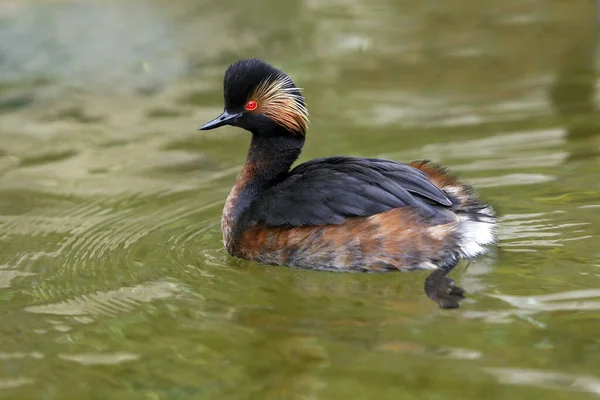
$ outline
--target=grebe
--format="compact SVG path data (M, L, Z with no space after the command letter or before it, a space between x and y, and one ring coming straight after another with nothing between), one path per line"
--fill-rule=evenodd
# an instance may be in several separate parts
M495 242L496 217L492 207L478 200L472 188L458 181L444 169L427 161L417 161L406 164L384 159L337 156L312 160L290 169L301 153L308 124L308 112L301 91L287 74L260 60L250 59L235 62L226 69L224 80L224 113L198 130L208 130L227 125L240 127L252 132L252 137L246 161L224 205L221 224L224 244L230 255L267 264L333 271L405 271L419 269L434 270L425 283L426 294L444 308L457 308L464 291L446 276L462 257L469 259L484 253L487 245Z

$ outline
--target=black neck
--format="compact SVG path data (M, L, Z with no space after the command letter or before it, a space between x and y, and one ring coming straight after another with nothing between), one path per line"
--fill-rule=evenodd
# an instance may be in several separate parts
M256 173L255 180L266 184L278 179L283 174L288 172L292 164L296 161L300 154L304 143L304 138L289 135L283 136L265 136L253 134L245 165L252 166Z
M296 161L300 154L304 143L304 137L300 136L282 135L271 135L253 134L245 165L236 185L240 185L240 191L235 203L232 217L236 220L234 232L239 233L245 228L251 215L247 212L254 201L261 196L264 191L283 180L286 176L292 164Z

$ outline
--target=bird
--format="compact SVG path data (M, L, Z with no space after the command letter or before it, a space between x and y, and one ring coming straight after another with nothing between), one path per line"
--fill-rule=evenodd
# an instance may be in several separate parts
M492 206L480 201L471 185L462 182L445 168L427 160L404 163L388 159L335 156L313 159L291 168L300 156L305 140L310 117L302 91L289 75L266 62L255 58L236 61L226 69L223 82L224 110L220 116L197 129L204 131L228 125L245 129L252 134L246 160L224 204L221 225L224 247L231 256L264 264L318 270L348 272L381 272L423 270L432 271L425 281L425 293L442 308L456 308L466 292L446 276L461 259L471 259L485 253L496 241L497 216Z

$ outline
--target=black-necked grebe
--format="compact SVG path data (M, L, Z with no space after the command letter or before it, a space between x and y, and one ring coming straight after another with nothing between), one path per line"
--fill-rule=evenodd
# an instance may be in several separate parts
M226 70L224 80L224 113L198 129L207 131L228 124L251 131L252 137L247 159L225 204L222 216L222 233L226 249L232 256L269 264L335 271L405 271L417 269L435 270L426 281L426 293L442 307L457 307L463 291L445 276L458 262L460 257L471 258L486 252L485 245L494 243L496 218L492 208L478 200L471 187L459 182L444 169L427 161L419 161L406 164L384 159L345 157L340 156L311 160L289 170L301 153L308 124L308 114L302 94L288 75L258 59L236 61Z

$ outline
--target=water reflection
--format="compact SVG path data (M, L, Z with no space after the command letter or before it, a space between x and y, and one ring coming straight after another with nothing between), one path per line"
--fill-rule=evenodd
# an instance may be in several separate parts
M436 397L478 399L500 392L513 399L535 396L555 399L597 394L597 330L599 253L593 245L600 232L596 100L597 31L594 2L460 0L456 1L312 0L241 2L232 0L99 2L94 0L51 1L0 1L0 281L2 393L17 398L64 397L65 389L71 397L237 398L397 398ZM468 292L463 308L457 313L442 312L422 295L423 274L335 275L266 267L231 259L223 252L219 229L220 209L246 151L248 136L232 129L200 137L195 127L222 108L221 72L232 60L250 56L261 57L290 72L304 88L313 118L304 158L341 154L387 157L402 160L429 158L447 165L471 182L503 214L499 246L490 256L456 268L451 277Z
M542 312L567 311L595 311L600 310L600 300L592 300L600 297L600 290L592 289L588 290L580 290L536 296L517 296L511 295L489 294L490 297L496 298L505 302L513 308L489 311L468 311L464 313L466 318L470 318L483 319L491 323L508 323L513 322L515 318L523 319L541 328L547 328L547 325L534 318L533 316Z
M22 377L18 377L20 378L14 378L0 379L0 389L12 389L27 385L33 384L35 382L33 379Z
M128 353L101 354L96 353L86 353L82 354L58 354L61 359L74 362L84 366L103 365L113 365L128 362L136 361L139 359L139 355Z
M153 282L133 287L123 287L115 291L90 293L82 296L58 303L27 307L26 311L37 314L46 314L68 316L113 316L119 313L133 312L141 303L172 297L179 289L177 284L172 282Z
M558 389L570 391L578 391L592 393L600 396L600 379L592 376L578 375L555 372L532 370L513 368L487 368L486 370L495 376L502 382L514 385L527 385L536 386L549 389Z
M570 158L574 160L598 155L599 150L598 143L594 143L591 139L598 136L600 131L600 122L597 117L596 94L597 81L596 64L600 21L596 18L598 11L596 2L590 2L584 6L589 10L579 21L571 23L569 33L562 46L560 59L555 80L549 91L549 96L555 109L568 129L568 137L575 145Z
M103 3L88 1L71 1L66 3L20 2L3 2L0 18L3 22L0 31L0 66L3 81L16 82L33 77L59 81L80 87L92 85L108 85L112 90L164 83L186 72L186 61L177 50L177 45L169 22L153 2ZM21 42L29 44L26 46L14 46Z

